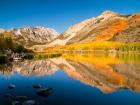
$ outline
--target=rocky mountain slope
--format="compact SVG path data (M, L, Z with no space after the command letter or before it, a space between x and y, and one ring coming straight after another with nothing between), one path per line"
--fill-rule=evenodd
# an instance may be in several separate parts
M13 33L14 39L18 41L20 43L22 43L26 45L27 46L31 46L37 44L45 44L55 39L58 35L58 34L54 29L41 27L24 27L26 28L15 29L10 31Z
M105 11L105 12L101 14L101 15L94 18L95 17L86 20L82 22L72 26L64 33L61 35L55 40L51 43L50 44L49 46L53 46L59 44L57 45L62 45L71 44L76 42L80 43L78 42L87 42L95 40L105 40L110 39L107 37L112 37L112 35L124 29L126 25L126 21L125 17L122 16L116 13L109 11ZM111 34L110 30L114 29L115 29ZM111 26L113 28L110 28ZM119 28L119 29L116 28L120 27ZM98 35L99 37L99 38L97 37ZM121 24L121 28L120 26ZM108 27L109 25L110 27ZM101 37L103 38L100 38Z
M47 45L48 47L53 46L60 45L64 45L76 43L82 43L96 41L111 41L128 42L139 42L140 40L140 19L140 14L124 15L119 14L111 11L105 11L99 16L88 19L70 27L66 32L59 36L53 41L48 45Z
M96 18L90 18L92 19L88 19L82 22L70 27L66 32L62 34L57 38L55 38L57 39L53 41L47 46L51 47L49 46L62 45L66 45L66 43L74 37L75 37L77 32L78 32L86 26L89 26L90 24L94 24L93 23L95 19Z
M61 35L55 40L51 42L48 46L48 47L53 46L60 45L64 45L72 43L79 42L78 40L82 39L83 37L87 37L87 33L90 32L90 31L92 27L96 28L97 27L96 23L97 24L101 21L105 21L110 18L118 15L118 14L108 11L105 12L101 15L95 18L94 17L90 19L88 19L84 21L83 21L80 23L74 25L69 28L68 29L68 30ZM88 27L90 28L87 28Z
M125 25L125 20L122 19L124 18L119 15L113 12L107 11L103 13L99 16L95 18L94 18L93 22L92 22L89 24L87 25L86 23L85 25L82 29L76 32L74 37L66 43L69 44L76 42L86 42L98 40L106 40L110 37L111 37L113 33L117 33L115 32L122 29L118 29L117 31L116 27L119 25L124 23ZM112 28L115 28L114 32L110 32L111 30L113 31ZM93 19L92 17L91 21ZM108 27L109 26L111 27Z
M128 21L128 25L126 29L123 31L115 35L111 40L113 41L126 42L126 43L133 42L140 42L140 13L135 14L130 16L128 16L127 21Z
M0 33L8 34L14 41L27 47L30 47L34 45L39 45L46 44L50 42L55 39L59 35L54 29L42 27L25 27L23 28L16 29L6 30L0 29Z
M95 20L93 23L92 21L90 25L87 25L76 33L76 34L72 39L67 42L67 44L75 43L76 42L81 43L85 42L100 41L110 41L125 42L139 42L140 40L140 13L129 15L121 15L110 11L106 11L101 15L95 18ZM91 20L93 19L92 17Z

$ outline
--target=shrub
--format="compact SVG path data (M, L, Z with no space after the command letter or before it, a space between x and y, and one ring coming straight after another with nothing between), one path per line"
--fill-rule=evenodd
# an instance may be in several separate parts
M25 54L24 59L33 59L34 57L34 55L30 53L26 53L28 54Z

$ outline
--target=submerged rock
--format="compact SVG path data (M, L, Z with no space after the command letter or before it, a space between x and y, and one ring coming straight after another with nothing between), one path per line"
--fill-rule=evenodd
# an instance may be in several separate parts
M25 101L12 101L12 105L38 105L35 100L27 100Z
M35 100L26 100L28 101L24 101L22 105L36 105L36 104Z
M10 84L8 88L10 89L14 89L16 86L14 84Z
M9 93L8 93L4 95L5 98L9 98L13 96Z
M12 105L22 105L22 103L18 101L12 101Z
M49 96L52 91L52 88L44 88L42 89L41 89L37 91L37 95L44 97L45 97Z
M38 84L39 85L32 85L34 86L32 87L37 89L42 87L42 86Z
M25 101L29 98L26 96L16 96L16 98L15 96L13 100L18 101Z

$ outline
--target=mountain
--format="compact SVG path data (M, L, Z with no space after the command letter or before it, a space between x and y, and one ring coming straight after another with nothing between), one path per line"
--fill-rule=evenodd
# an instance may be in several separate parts
M45 44L55 39L58 35L58 34L54 29L41 27L23 27L25 28L15 29L11 30L11 31L13 34L14 39L18 41L18 42L27 45L25 46L30 46L38 44Z
M100 16L94 17L91 18L74 25L69 28L68 29L68 30L61 35L60 35L53 41L49 44L46 46L50 47L58 45L66 45L76 43L82 43L96 41L110 41L125 42L139 42L140 40L140 13L129 15L124 15L120 14L110 11L104 11Z
M98 40L105 40L112 35L108 35L110 34L110 30L113 30L109 28L116 26L114 25L117 25L117 23L114 23L117 21L119 22L124 19L119 15L116 13L110 11L106 11L99 16L95 18L88 19L88 21L92 21L91 20L93 21L87 24L87 22L83 22L86 23L83 25L85 26L80 29L81 30L75 31L75 36L68 41L67 44L70 44L76 42L86 42ZM67 31L66 32L66 33L71 32L73 32L70 30L71 28ZM78 24L77 25L71 27L75 27L75 29L77 28ZM80 23L79 23L80 26L82 24ZM115 30L114 34L116 32ZM101 39L99 38L102 37ZM108 27L109 26L111 27Z
M44 44L43 45L48 43L55 39L59 35L54 29L50 28L41 27L37 26L39 27L25 27L17 29L6 30L0 29L0 34L3 34L5 36L11 37L13 40L14 41L17 43L22 45L26 47L32 47L34 45L40 45Z
M108 33L111 29L107 26L111 26L112 24L112 27L116 29L117 26L115 28L115 25L122 24L124 23L125 26L126 21L125 23L126 19L124 17L116 13L110 11L106 11L104 12L99 16L88 19L77 24L72 26L65 32L61 35L55 40L51 43L50 42L50 46L52 46L58 44L58 45L60 44L64 45L67 44L71 44L76 42L80 43L78 42L86 42L96 40L99 38L96 36L104 37L103 41L107 39L105 34L107 34L107 37L109 37L113 35L110 32L111 35L109 36ZM115 33L117 32L116 31L117 30L114 30L115 32L112 32ZM121 29L118 29L117 31L119 30L120 32ZM122 28L124 28L123 26Z

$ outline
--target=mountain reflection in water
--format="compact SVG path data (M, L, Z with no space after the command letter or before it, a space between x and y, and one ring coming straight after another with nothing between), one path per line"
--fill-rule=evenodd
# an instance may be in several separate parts
M83 84L85 84L88 86L95 87L100 90L104 93L110 93L114 92L118 90L126 89L131 90L135 92L140 92L140 55L138 54L129 54L109 55L101 55L85 54L81 55L75 54L66 54L62 56L62 57L44 60L30 60L14 62L13 61L12 65L6 68L1 68L1 75L2 77L10 79L13 75L18 73L20 75L24 77L33 77L31 76L38 77L44 77L50 76L54 74L58 71L64 71L69 77L79 81ZM62 80L66 82L68 81L66 80ZM58 78L63 78L61 77L56 77ZM62 86L66 84L61 84ZM52 78L56 81L58 81L53 78ZM2 85L1 82L0 85ZM54 87L57 88L57 87L58 86Z

